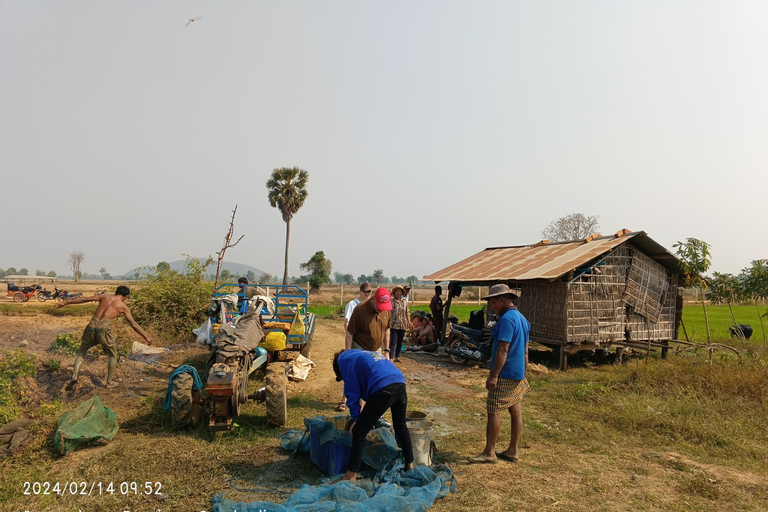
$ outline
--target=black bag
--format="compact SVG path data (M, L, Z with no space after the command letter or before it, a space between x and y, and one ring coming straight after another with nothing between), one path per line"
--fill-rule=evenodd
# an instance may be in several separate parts
M475 311L471 311L468 324L469 328L478 330L482 330L485 325L484 310L479 310Z

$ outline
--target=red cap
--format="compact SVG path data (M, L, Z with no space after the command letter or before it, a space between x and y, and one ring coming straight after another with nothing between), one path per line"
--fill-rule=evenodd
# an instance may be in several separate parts
M390 293L388 289L384 287L379 287L375 293L375 300L379 309L384 311L388 311L392 310L392 306Z

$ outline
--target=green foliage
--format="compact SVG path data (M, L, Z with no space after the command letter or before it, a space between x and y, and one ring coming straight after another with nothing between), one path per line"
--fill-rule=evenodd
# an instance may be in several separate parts
M198 327L205 319L204 311L209 304L213 293L213 284L205 280L204 269L214 261L210 258L203 262L187 256L184 273L180 273L164 266L154 272L149 272L141 278L147 283L131 294L132 303L130 307L135 320L145 328L150 328L167 340L178 342L189 337L191 329Z
M81 346L81 340L77 336L71 333L62 333L57 335L56 339L51 346L51 349L57 352L75 355Z
M326 258L323 251L318 251L305 263L300 264L300 269L309 271L309 283L312 288L319 288L324 284L331 284L332 282L330 278L332 267L332 262Z
M53 278L57 276L57 273L54 271L50 271L47 273L47 277L51 277Z
M12 352L0 351L0 425L16 419L20 410L19 398L20 394L17 383L19 378L26 376L35 377L37 360L35 356L27 353L20 349L18 349Z
M0 376L0 425L7 423L16 419L19 412L19 405L16 398L17 394L14 388L13 383L10 379Z
M12 352L0 351L0 377L12 379L17 379L21 377L27 376L36 377L36 371L37 359L35 355L26 353L23 349L17 349Z
M54 358L50 359L42 363L44 369L49 372L53 373L58 372L61 368L61 364L59 360Z
M680 266L685 278L685 286L688 287L694 286L705 287L706 283L703 277L711 266L711 258L710 245L703 241L693 238L687 238L685 242L678 242L672 246L677 249L676 253L680 261Z

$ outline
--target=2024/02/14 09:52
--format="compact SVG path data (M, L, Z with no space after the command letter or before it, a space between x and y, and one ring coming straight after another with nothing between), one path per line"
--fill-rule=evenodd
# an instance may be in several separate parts
M24 482L23 495L57 495L62 496L67 494L87 496L107 494L112 495L116 494L123 495L137 495L141 494L148 495L161 495L162 484L159 482L146 482L142 483L136 482L91 482L89 486L87 482L56 482Z

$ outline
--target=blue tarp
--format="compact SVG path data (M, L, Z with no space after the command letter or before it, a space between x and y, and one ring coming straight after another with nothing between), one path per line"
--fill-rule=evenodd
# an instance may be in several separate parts
M365 478L353 483L341 480L341 474L321 479L318 486L304 485L281 504L269 502L257 502L247 503L228 500L221 494L214 497L212 512L384 512L395 510L402 512L422 512L431 508L435 500L455 491L456 481L451 469L445 465L417 466L407 472L403 470L404 462L391 427L381 426L370 433L362 461L376 469L360 472ZM323 443L332 442L342 446L352 446L350 433L336 427L335 422L340 424L341 417L330 418L319 416L305 420L306 432L292 430L281 436L281 447L296 452L309 451L311 433Z
M225 499L223 495L218 495L213 498L212 512L386 512L394 510L401 512L423 512L431 508L435 500L455 491L456 481L450 468L440 465L431 467L417 466L407 472L403 471L402 460L389 469L384 469L376 473L371 480L360 480L356 483L344 481L316 486L304 485L281 504L269 502L258 502L244 503ZM339 479L341 475L333 478Z

